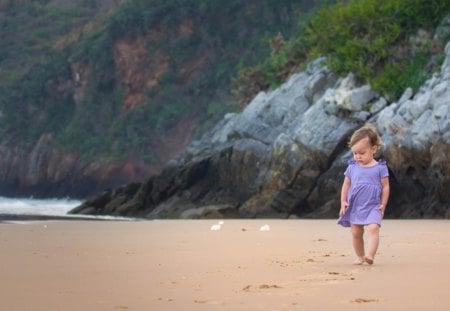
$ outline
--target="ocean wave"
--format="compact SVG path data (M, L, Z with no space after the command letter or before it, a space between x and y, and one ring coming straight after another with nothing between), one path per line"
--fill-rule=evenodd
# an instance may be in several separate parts
M61 199L45 199L23 198L12 198L0 197L0 214L9 215L38 215L61 216L66 216L69 211L80 204L80 201L67 198Z

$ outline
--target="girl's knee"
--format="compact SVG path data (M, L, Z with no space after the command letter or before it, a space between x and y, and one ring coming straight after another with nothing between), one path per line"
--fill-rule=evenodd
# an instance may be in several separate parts
M351 231L353 236L353 237L357 237L358 238L363 236L364 232L364 227L359 225L352 225Z
M369 234L378 234L379 232L379 225L377 224L371 224L367 226L367 230Z

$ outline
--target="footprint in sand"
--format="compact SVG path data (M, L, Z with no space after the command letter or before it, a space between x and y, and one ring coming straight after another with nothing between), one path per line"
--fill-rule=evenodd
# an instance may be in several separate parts
M249 292L253 290L264 289L269 289L273 288L277 289L282 288L281 286L274 284L270 285L266 284L262 284L256 287L251 285L249 285L245 286L242 290L243 291Z
M360 304L365 303L374 303L379 301L378 299L362 298L358 298L356 299L351 301L352 303L356 303Z
M271 285L263 284L259 286L260 289L264 289L275 288L281 288L281 287L275 284Z

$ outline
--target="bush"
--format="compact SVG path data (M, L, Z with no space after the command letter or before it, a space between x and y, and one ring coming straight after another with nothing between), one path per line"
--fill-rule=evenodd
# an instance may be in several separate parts
M0 47L0 88L1 133L8 133L12 137L32 141L44 133L51 132L64 148L78 155L115 159L131 156L150 161L155 160L150 146L155 135L168 130L177 121L195 112L200 131L204 131L227 112L236 108L230 89L231 79L236 73L236 64L255 65L270 54L270 43L278 53L267 65L248 71L264 84L257 87L268 87L280 83L303 54L300 41L284 42L269 38L290 38L295 28L297 12L309 10L311 0L249 0L143 0L113 1L121 5L111 12L97 12L95 1L0 1L0 8L4 13L0 33L3 43ZM124 111L125 86L120 85L121 73L114 58L114 48L118 40L131 40L137 37L145 41L150 63L155 52L164 57L164 73L158 73L148 90L136 90L148 96L129 111ZM82 67L81 84L72 85L71 66ZM51 51L56 62L35 62ZM82 91L83 99L72 100L75 91Z
M376 0L357 1L353 0L348 3L341 3L329 8L321 10L312 20L307 30L307 36L308 44L312 47L311 54L315 56L320 55L327 55L329 68L342 76L352 71L358 78L373 84L374 89L395 97L402 93L400 89L409 86L416 86L418 82L409 84L405 76L405 72L417 74L420 70L419 64L425 65L424 58L410 61L410 57L420 57L409 53L401 58L394 54L397 46L408 46L408 38L422 28L429 29L435 27L450 8L450 2L442 0L429 1L407 0L394 0L381 2Z
M264 90L270 87L278 87L292 73L302 68L305 61L308 57L308 48L303 33L308 21L313 13L301 13L299 19L297 35L287 42L285 42L283 37L279 34L265 41L271 50L271 54L261 63L251 66L246 66L242 59L237 68L238 71L236 76L233 80L233 92L237 98L240 107L245 106L259 91Z
M327 56L327 66L337 74L345 75L352 71L361 80L372 84L374 89L393 98L398 97L407 86L416 88L428 77L425 67L432 50L426 45L411 47L409 39L421 29L433 30L450 10L450 1L446 0L423 1L419 0L351 0L340 2L334 5L325 7L316 12L312 17L306 27L301 27L296 35L279 50L263 63L249 68L241 67L235 83L235 91L245 103L259 91L268 87L272 87L283 81L292 71L302 68L306 62L320 56Z

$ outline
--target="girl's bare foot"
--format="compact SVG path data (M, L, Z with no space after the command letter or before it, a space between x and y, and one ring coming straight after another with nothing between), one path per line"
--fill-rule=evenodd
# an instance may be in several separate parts
M365 258L364 256L364 261L368 263L370 265L372 265L374 262L373 258L370 258L366 256Z
M365 259L365 257L357 257L353 263L353 265L362 265L364 263Z

